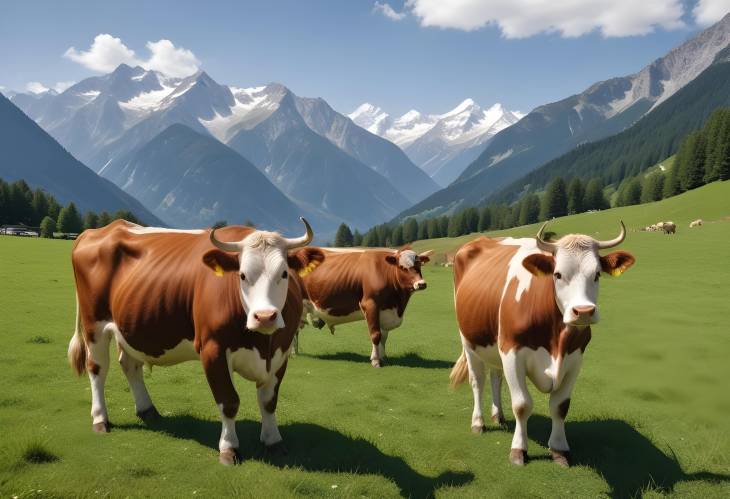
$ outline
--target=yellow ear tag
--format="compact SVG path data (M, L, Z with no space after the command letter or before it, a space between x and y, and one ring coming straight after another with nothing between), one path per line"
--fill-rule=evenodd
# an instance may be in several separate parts
M623 267L617 267L619 268L612 269L610 273L611 275L615 277L619 276L623 273L624 269Z
M216 276L221 277L224 275L224 272L222 267L218 264L216 264L214 271Z
M313 261L312 261L305 267L299 271L299 275L300 277L304 277L313 271L319 264L319 262Z

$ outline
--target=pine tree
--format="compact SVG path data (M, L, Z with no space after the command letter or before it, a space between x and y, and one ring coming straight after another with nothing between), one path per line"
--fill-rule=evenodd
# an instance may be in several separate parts
M40 233L41 237L46 238L53 238L53 234L56 230L56 223L54 219L49 216L45 216L40 224Z
M23 180L19 180L10 185L9 190L9 223L14 224L20 223L25 224L30 224L33 218L32 197L32 193L27 185Z
M439 224L437 219L428 219L427 223L428 237L429 239L433 239L442 237L440 230Z
M57 201L52 195L48 195L48 204L47 215L56 221L60 212L61 207Z
M561 177L555 177L548 185L543 198L543 203L541 215L541 220L548 220L557 217L563 216L567 214L567 198L565 182Z
M608 208L608 202L604 195L604 188L602 180L599 178L594 178L590 180L586 186L584 200L584 210L600 210Z
M619 189L618 199L617 202L618 206L627 206L639 204L641 201L642 185L639 177L633 177L625 180L621 185Z
M110 214L106 211L102 211L99 215L97 225L99 228L104 227L113 221L113 220Z
M5 224L9 223L10 197L8 184L1 179L0 180L0 224Z
M353 246L357 247L362 246L363 236L360 232L356 229L354 233L353 234Z
M570 182L567 189L567 209L569 214L576 214L585 211L583 207L584 202L585 190L583 183L580 178L574 177Z
M377 247L382 245L379 240L378 233L377 229L374 227L367 231L363 238L362 245L368 247Z
M449 220L448 228L447 233L448 237L457 237L466 234L466 227L464 221L464 212L460 211L451 216Z
M467 234L477 232L479 227L479 213L476 208L470 207L465 209L463 214L464 220L465 233Z
M66 233L80 233L82 229L82 221L80 216L74 203L72 202L65 207L61 209L57 223L57 228L59 232Z
M48 213L48 199L46 193L40 189L36 189L33 193L31 202L33 217L31 224L33 226L38 226L43 219Z
M694 189L704 184L706 151L706 139L701 129L688 135L682 147L686 151L682 156L678 171L680 186L683 191Z
M641 198L641 203L646 203L661 200L663 196L663 190L665 181L664 176L661 172L655 172L645 178L642 185Z
M444 215L438 219L440 237L447 237L448 232L448 228L450 220L449 216Z
M119 210L112 215L112 217L115 221L119 219L134 223L139 223L138 219L135 216L130 210ZM252 227L254 225L249 225Z
M491 225L492 215L491 206L486 206L481 209L479 214L478 231L483 232L488 231Z
M418 240L424 240L429 239L428 230L428 224L427 220L422 220L420 224L419 225L418 236Z
M418 223L415 218L411 218L407 219L403 227L403 238L405 244L410 243L418 239Z
M351 247L353 244L353 235L349 227L345 223L341 223L336 232L334 243L334 247Z
M391 234L391 244L395 247L399 247L404 245L403 230L403 226L399 224L393 230Z
M85 213L83 222L83 226L84 230L97 228L99 219L98 215L90 210Z
M535 223L539 220L540 208L540 199L535 193L525 195L520 204L520 209L518 219L518 225L526 225Z

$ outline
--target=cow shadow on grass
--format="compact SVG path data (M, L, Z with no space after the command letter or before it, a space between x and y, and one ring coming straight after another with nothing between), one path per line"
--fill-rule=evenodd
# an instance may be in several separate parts
M612 497L640 497L646 489L670 493L677 483L688 481L724 482L730 481L730 475L708 472L686 473L682 468L677 457L671 449L669 456L627 422L613 419L566 422L566 433L571 446L572 464L591 467L603 477L610 486ZM533 415L528 422L530 436L546 448L551 429L551 420L545 416ZM515 429L512 422L509 430Z
M401 355L393 356L386 356L382 363L384 367L392 366L433 369L449 369L454 366L454 361L448 361L437 359L430 359L421 357L418 353L409 352ZM333 361L343 361L369 364L370 360L369 356L352 352L338 352L329 354L314 354L300 353L299 356L304 357L308 357L321 360Z
M250 420L240 420L235 424L240 443L239 453L243 461L250 460L262 461L279 468L298 467L310 472L347 473L382 476L394 482L404 497L432 497L437 489L447 486L462 486L475 479L471 472L447 471L436 477L425 476L410 467L402 458L385 454L369 441L361 438L354 438L325 427L308 423L295 423L278 426L289 453L283 456L268 452L258 440L261 426L259 422ZM115 429L132 429L162 432L177 438L196 441L217 451L221 427L220 423L199 418L189 415L176 415L163 417L149 426L142 423L115 426Z

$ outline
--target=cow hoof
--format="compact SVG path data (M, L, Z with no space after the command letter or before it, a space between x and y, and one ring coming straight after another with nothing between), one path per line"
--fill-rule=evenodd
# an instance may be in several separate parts
M481 424L482 425L476 424L478 425L472 425L471 428L472 433L476 434L480 434L484 433L487 429L485 425Z
M566 468L570 467L570 455L569 451L560 451L551 449L551 454L553 462L562 467Z
M378 359L373 359L372 358L371 363L374 368L380 368L381 366L381 361Z
M283 441L281 441L274 444L265 446L265 451L267 455L274 457L282 457L288 455L288 450Z
M321 329L325 326L325 322L321 319L320 319L313 321L312 325L317 329Z
M137 412L136 414L139 419L148 424L152 423L158 420L162 417L157 410L153 404L147 409Z
M220 451L219 460L220 463L227 466L231 466L239 463L239 459L238 454L236 449L228 448Z
M497 415L495 415L491 416L491 420L497 425L502 428L506 428L507 424L505 417L501 414Z
M524 465L527 459L527 455L525 450L520 449L515 449L511 449L509 459L512 464L520 466Z
M98 433L109 433L110 429L110 425L111 426L109 422L101 422L97 423L93 423L92 428L93 432Z

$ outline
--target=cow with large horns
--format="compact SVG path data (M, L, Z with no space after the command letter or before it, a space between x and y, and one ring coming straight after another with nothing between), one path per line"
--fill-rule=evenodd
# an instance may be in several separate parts
M553 428L548 442L554 462L564 466L569 466L569 448L565 433L564 422L570 403L570 396L581 366L584 351L591 338L591 325L597 323L599 318L597 303L600 273L618 276L635 262L634 256L624 251L617 251L601 256L599 250L611 248L623 242L626 232L622 221L620 235L613 240L599 241L582 234L569 234L552 243L542 238L546 223L541 227L536 238L498 239L480 238L462 246L457 253L454 267L456 311L463 351L451 373L452 387L469 378L473 390L474 404L471 426L474 432L481 433L485 427L482 412L482 393L488 368L490 372L492 396L491 416L493 421L504 424L501 400L502 375L506 378L516 422L511 447L510 462L523 465L527 455L527 422L533 406L526 382L528 377L541 392L548 393Z
M121 367L128 380L138 416L145 421L159 416L146 388L142 374L143 363L165 366L199 358L223 420L219 446L221 463L232 464L237 460L238 439L234 427L240 401L231 378L234 371L257 384L257 396L262 419L261 440L267 447L282 450L275 414L279 391L294 335L299 326L303 304L302 284L297 272L312 261L325 258L321 252L309 252L307 260L288 258L288 251L308 244L312 239L312 227L302 218L306 231L302 237L286 238L278 234L240 226L233 226L211 231L146 228L124 221L117 221L103 228L85 231L75 242L72 255L77 297L76 331L69 346L69 361L79 375L87 370L91 385L93 430L106 433L110 426L104 394L105 381L109 368L109 344L112 339L117 343Z

